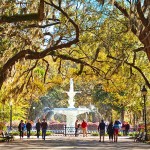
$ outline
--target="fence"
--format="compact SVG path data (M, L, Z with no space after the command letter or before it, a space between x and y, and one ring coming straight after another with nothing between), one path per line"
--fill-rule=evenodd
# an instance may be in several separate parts
M64 136L71 135L75 135L75 128L73 127L66 127L66 125L62 126L51 126L47 129L49 130L55 134L63 134ZM89 134L97 132L97 128L87 128L87 133ZM82 134L82 130L80 127L78 130L79 135L80 134Z

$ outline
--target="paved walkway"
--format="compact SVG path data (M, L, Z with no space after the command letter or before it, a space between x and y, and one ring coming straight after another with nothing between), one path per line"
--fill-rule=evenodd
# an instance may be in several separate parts
M78 136L80 137L66 136L68 137L62 136L48 136L45 141L40 138L41 139L36 139L35 137L31 137L30 139L25 138L20 140L17 136L15 139L15 141L9 142L4 142L0 143L0 150L90 150L88 149L93 150L150 150L150 145L143 143L136 143L132 140L134 139L130 139L127 137L119 137L118 143L113 143L109 142L108 137L105 138L105 142L103 143L98 142L99 138L96 136L97 137L88 136L90 137L86 137Z

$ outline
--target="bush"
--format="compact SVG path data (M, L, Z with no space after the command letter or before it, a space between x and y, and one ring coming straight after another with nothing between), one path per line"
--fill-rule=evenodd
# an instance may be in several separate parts
M37 132L35 131L31 131L31 136L37 136ZM48 136L52 135L52 132L48 130L46 132L47 137ZM40 131L40 136L42 136L42 131Z
M14 136L19 135L19 131L12 131L12 133Z
M129 133L129 136L134 137L136 135L133 133Z
M37 132L36 131L32 131L31 129L30 135L33 136L37 136ZM19 131L12 131L12 134L15 136L20 134ZM47 130L46 135L48 136L52 135L52 132ZM27 136L27 131L25 131L24 134L24 136ZM40 131L40 136L42 136L42 131Z
M98 128L98 123L96 123L88 122L88 130L97 130Z
M99 133L98 132L95 132L91 133L91 136L99 136Z
M49 129L52 130L64 130L65 123L52 123L49 125Z
M31 136L36 136L37 134L37 132L36 131L32 131L31 129Z
M53 133L51 131L47 131L46 134L47 136L51 136Z
M0 130L5 130L6 128L6 127L5 123L1 122L0 123Z
M120 132L119 131L118 136L123 136L123 134L124 133Z

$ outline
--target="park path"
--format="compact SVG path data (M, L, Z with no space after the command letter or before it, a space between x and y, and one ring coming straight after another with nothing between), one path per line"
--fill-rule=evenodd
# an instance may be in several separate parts
M61 136L48 136L50 137L46 137L46 140L38 139L32 137L29 139L25 138L20 140L17 136L15 139L15 141L9 142L4 142L0 143L0 150L90 150L88 149L93 150L150 150L150 145L143 143L136 143L132 140L134 139L130 139L127 137L119 137L119 139L118 143L113 143L109 142L108 137L105 138L105 142L103 143L98 142L99 138L97 137L91 137L93 136L86 137L78 136L80 137L66 136L67 137Z

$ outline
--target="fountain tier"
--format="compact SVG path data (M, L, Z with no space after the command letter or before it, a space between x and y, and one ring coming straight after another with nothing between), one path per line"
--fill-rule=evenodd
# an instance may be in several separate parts
M82 107L78 108L54 108L53 110L54 114L58 113L66 115L66 127L75 127L75 122L77 118L77 116L81 114L87 113L91 112L89 111L91 110L85 107L82 108Z

